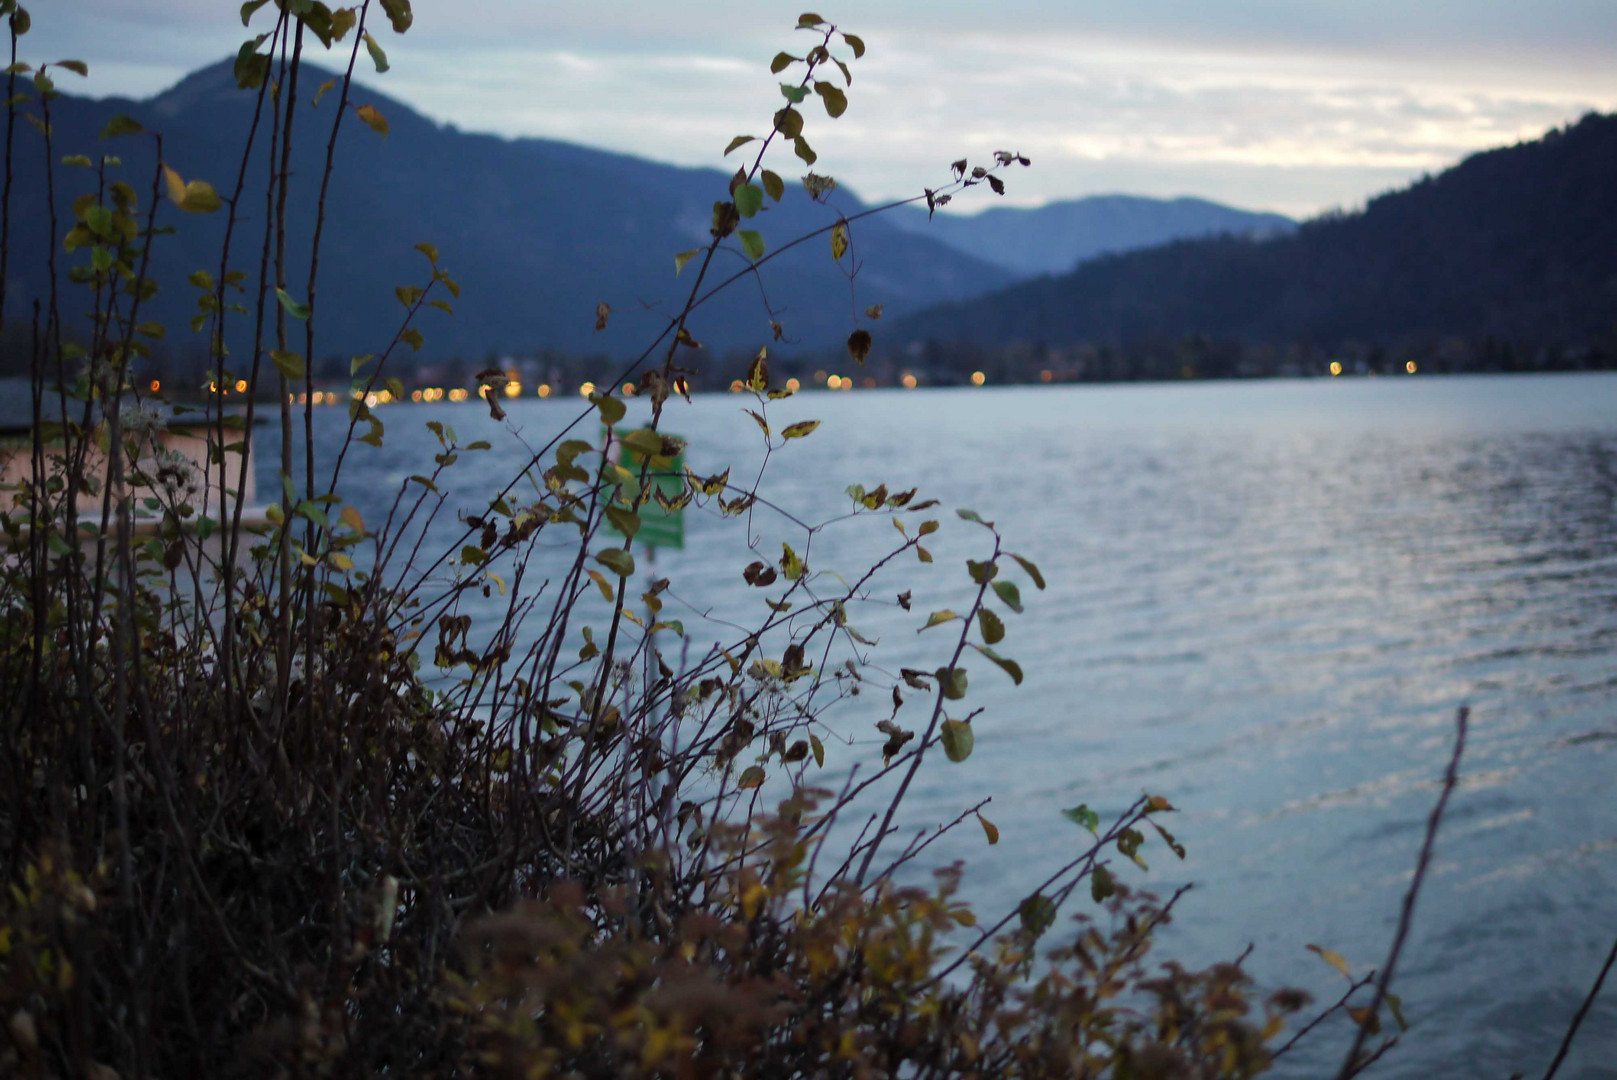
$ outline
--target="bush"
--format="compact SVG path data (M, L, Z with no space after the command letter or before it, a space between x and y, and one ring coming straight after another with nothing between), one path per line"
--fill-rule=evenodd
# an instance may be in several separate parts
M1039 572L974 513L969 607L914 618L953 632L934 669L886 674L852 621L888 583L939 526L920 492L854 488L849 518L810 526L778 513L759 484L680 472L662 422L702 355L691 326L720 247L739 246L750 265L718 288L760 272L772 257L749 222L785 185L763 162L787 142L810 164L803 108L815 96L835 118L862 41L813 15L800 21L810 48L772 66L801 76L753 157L715 204L711 243L677 258L692 281L688 301L615 385L632 376L651 405L650 425L625 430L623 402L601 391L573 428L612 427L611 440L559 436L532 448L512 429L510 449L523 463L493 499L456 509L444 485L465 456L491 450L435 422L436 470L403 483L384 522L370 524L340 493L343 461L384 444L386 427L366 402L420 337L414 317L460 291L430 243L421 282L398 287L406 320L376 361L359 362L346 439L318 461L311 409L319 263L296 281L284 239L290 222L321 224L334 161L329 148L317 203L287 199L290 132L329 117L329 147L357 120L385 131L385 116L350 101L350 75L327 90L337 108L308 114L298 76L315 44L384 66L377 5L256 4L242 14L271 24L243 46L236 77L258 106L241 158L267 143L279 165L267 188L187 179L163 162L162 137L121 116L107 133L153 148L152 175L132 176L110 157L80 159L92 180L82 198L52 191L72 291L32 312L33 430L23 474L0 519L10 546L0 581L4 761L0 829L12 886L0 901L0 1070L17 1075L1028 1076L1249 1076L1265 1070L1301 993L1258 994L1238 960L1198 972L1152 961L1152 941L1175 905L1117 883L1107 865L1137 852L1172 807L1148 794L1109 824L1079 808L1095 840L1013 910L983 921L956 897L960 866L919 873L936 836L975 818L992 844L998 832L975 808L900 847L893 820L919 768L969 758L974 740L964 656L971 649L1020 683L1020 667L994 650ZM664 607L672 586L636 565L633 537L654 518L687 509L733 520L757 553L739 573L767 599L767 616L698 656ZM218 263L193 274L216 390L247 382L240 414L216 391L182 415L157 409L136 374L160 327L141 320L151 246L188 213L226 216ZM54 77L81 64L12 70L6 151L50 154ZM900 537L848 581L808 565L826 528L896 523ZM246 509L252 464L241 439L271 402L282 434L279 486L261 524ZM772 428L767 343L744 374L768 458L813 432L812 422ZM876 716L880 747L833 738L827 714L841 702ZM978 169L959 161L929 206L1027 161L1007 152ZM186 424L208 441L197 467L163 450L164 431ZM854 222L828 209L823 235L842 261ZM835 792L815 781L837 753L860 759ZM766 553L756 523L769 514L792 538ZM410 28L409 0L379 0L394 32ZM501 372L488 371L478 387L498 420ZM14 45L29 28L23 9L5 0ZM469 611L504 598L498 625L479 624ZM261 242L243 255L252 215L268 212ZM856 359L871 346L863 327L848 339Z

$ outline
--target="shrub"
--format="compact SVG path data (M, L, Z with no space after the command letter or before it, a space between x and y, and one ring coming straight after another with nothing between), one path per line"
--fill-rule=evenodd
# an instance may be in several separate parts
M968 564L970 605L914 619L953 632L933 669L886 674L852 620L872 602L910 604L889 582L940 525L922 492L854 488L851 516L809 527L778 510L761 484L676 471L679 444L661 430L701 352L693 327L710 292L762 272L773 256L750 220L785 187L764 156L786 144L812 165L803 125L813 97L835 118L863 41L810 14L798 23L808 49L771 65L799 77L752 159L715 203L710 244L677 257L691 290L660 336L609 388L632 376L651 405L650 424L626 430L624 403L607 391L545 445L508 444L521 463L494 498L452 507L446 481L465 457L492 450L434 421L435 470L402 483L384 521L371 523L341 495L343 461L384 445L386 426L366 402L420 337L416 315L460 291L429 242L420 283L401 285L402 326L374 361L358 360L346 439L318 460L311 407L319 261L297 277L284 238L294 220L321 229L337 139L357 120L385 132L386 117L349 96L362 46L382 69L381 15L401 34L411 25L410 2L255 4L241 10L269 27L244 43L235 74L257 106L234 184L184 177L164 161L162 137L121 116L106 133L152 150L150 176L89 156L86 193L48 192L73 294L53 292L31 314L34 428L24 475L0 517L10 548L0 578L4 771L0 823L11 887L0 901L0 1066L17 1075L1028 1076L1248 1076L1263 1071L1300 993L1257 994L1238 960L1198 972L1152 959L1152 941L1175 905L1117 883L1107 865L1137 852L1171 806L1147 794L1109 824L1079 808L1095 839L1014 910L984 921L956 897L960 866L918 873L936 837L973 819L997 843L980 805L900 846L894 818L918 769L971 756L968 649L1020 682L1021 668L995 649L1039 568L1006 550L995 526L961 510L981 549ZM134 375L161 328L141 319L150 255L170 221L211 212L227 219L218 263L192 274L216 389L247 383L239 416L214 392L185 420L209 442L196 468L152 452L166 422ZM739 573L767 599L766 616L699 654L664 607L677 590L635 563L634 535L654 517L686 509L733 520L757 553ZM59 153L50 126L55 77L83 64L12 67L6 153ZM262 524L245 512L252 465L241 435L272 402L283 438L277 488ZM888 550L846 581L809 565L828 528L898 525ZM744 374L767 459L813 432L813 422L772 428L767 343ZM318 201L288 199L292 131L330 123ZM979 183L1000 190L1016 153L956 163L928 206ZM328 112L308 113L305 50L347 50ZM841 702L874 715L881 746L833 738L827 714ZM842 262L856 221L829 209L821 234ZM747 269L713 282L720 248L740 247ZM857 758L835 791L817 780L836 754ZM267 143L275 174L259 189L245 165ZM790 535L775 555L758 525L767 515ZM24 10L4 0L14 47L29 27ZM478 377L496 420L501 372ZM503 618L479 625L471 611L500 600ZM864 325L848 341L857 360L872 341Z

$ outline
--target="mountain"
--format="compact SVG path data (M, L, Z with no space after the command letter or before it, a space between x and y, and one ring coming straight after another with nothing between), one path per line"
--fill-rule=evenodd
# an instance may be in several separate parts
M1121 346L1131 342L1198 335L1242 341L1333 347L1346 341L1390 347L1421 339L1455 338L1532 349L1577 349L1612 340L1617 323L1617 120L1617 116L1594 114L1534 141L1476 154L1441 174L1371 200L1363 211L1315 218L1288 235L1263 239L1225 237L1182 241L1145 251L1101 257L1061 276L1025 282L976 299L942 305L893 328L890 338L997 345L1010 341Z
M1022 277L1065 273L1080 263L1102 255L1158 246L1175 240L1224 235L1265 237L1290 233L1297 223L1279 214L1245 211L1197 198L1159 199L1122 195L1103 195L1051 203L1035 209L995 208L969 216L938 213L929 222L925 211L905 206L892 220L902 229L937 239L954 249L995 264Z
M430 241L463 290L453 315L424 311L422 361L458 356L479 360L491 351L636 354L663 326L691 289L694 265L675 278L674 254L707 243L714 201L727 197L727 172L676 167L546 139L506 139L440 126L393 99L356 85L351 103L380 109L391 129L385 139L349 114L339 142L321 253L315 306L321 357L380 351L398 328L402 313L393 287L425 281L428 267L413 245ZM163 156L186 179L207 179L226 197L234 187L256 94L237 90L229 62L206 67L150 100L60 98L53 102L54 155L115 153L124 162L109 178L129 181L146 203L154 167L152 139L138 136L98 141L106 121L123 112L164 137ZM859 305L881 303L894 315L1008 284L1011 273L875 218L853 227ZM19 123L8 311L15 318L45 288L45 253L68 229L72 199L94 182L88 169L55 165L56 237L50 236L42 139L32 126ZM849 259L833 263L826 243L811 243L787 253L764 268L762 282L788 337L811 345L840 340L850 329ZM187 215L165 204L158 222L179 226L154 249L153 276L165 286L146 311L169 326L168 348L202 353L201 340L186 329L197 303L187 275L202 268L216 273L226 214ZM291 206L313 207L338 99L335 90L308 107L328 73L306 64L301 73L293 145ZM743 280L695 314L689 328L714 354L725 348L755 348L773 337L757 283ZM750 222L772 246L865 208L845 187L820 206L791 181L786 196ZM262 137L252 156L230 266L256 274L264 227L268 149ZM306 294L312 226L307 212L289 234L288 291L300 299ZM727 277L749 265L738 248L716 260L714 271ZM608 331L594 332L596 305L605 300L615 311ZM89 254L60 257L59 273Z

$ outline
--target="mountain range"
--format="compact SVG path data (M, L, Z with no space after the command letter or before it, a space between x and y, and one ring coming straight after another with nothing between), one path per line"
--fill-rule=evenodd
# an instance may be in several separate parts
M674 254L706 243L714 201L726 197L727 172L682 168L548 139L504 139L437 124L396 100L356 85L352 102L377 108L389 123L385 139L349 115L338 149L321 256L316 307L320 342L336 358L375 350L392 336L401 316L393 287L421 281L427 269L412 245L430 241L463 289L454 316L424 312L422 360L544 351L630 355L665 325L664 314L684 300L692 271L675 278ZM889 319L1002 288L1033 273L1070 266L1095 251L1139 247L1176 236L1283 228L1287 221L1197 202L1107 198L962 217L888 213L856 224L853 255L861 267L852 304L848 279L822 243L807 244L770 263L761 281L789 340L821 346L846 336L856 307L881 302ZM164 136L164 157L187 179L206 179L227 196L234 185L256 95L237 89L229 61L203 68L147 101L62 96L52 103L57 230L90 174L58 163L65 154L117 153L124 162L115 174L147 193L154 164L149 138L98 139L109 119L123 113ZM201 341L183 330L197 309L186 277L200 268L216 272L224 215L182 215L164 209L177 231L154 248L153 277L167 285L147 311L170 328L169 348L201 354ZM43 147L34 128L19 124L8 308L13 317L45 289L44 252L51 243ZM313 205L337 98L332 92L311 109L307 104L329 73L304 65L292 158L292 206ZM698 313L691 330L712 348L751 348L773 337L759 289L744 280ZM790 183L784 199L752 221L772 245L866 208L845 186L820 206ZM265 214L268 150L261 138L249 164L232 266L255 273ZM289 292L301 297L306 286L312 223L306 213L289 231ZM739 251L724 255L715 270L728 275L749 265ZM606 332L594 331L596 304L605 301L616 312Z
M934 238L955 249L993 263L1021 277L1066 273L1081 263L1100 256L1158 246L1176 240L1218 236L1265 237L1288 234L1297 226L1293 219L1277 214L1240 210L1198 198L1183 197L1167 200L1125 195L1101 195L1050 203L1035 209L995 207L970 216L935 214L930 221L924 209L903 207L891 219L899 228Z
M1016 342L1121 346L1147 339L1170 340L1193 335L1250 343L1297 344L1329 348L1348 342L1391 348L1422 340L1459 339L1522 350L1605 350L1617 335L1617 115L1591 114L1540 139L1473 155L1450 169L1369 201L1361 212L1323 215L1282 236L1186 239L1143 251L1103 256L1060 276L1020 283L981 297L946 304L905 322L890 337L993 346Z

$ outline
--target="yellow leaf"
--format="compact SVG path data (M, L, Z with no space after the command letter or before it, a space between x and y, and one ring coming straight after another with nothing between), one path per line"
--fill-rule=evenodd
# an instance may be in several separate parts
M345 506L340 515L340 520L347 524L357 532L363 534L365 530L363 519L359 511L354 506Z
M381 112L371 105L357 106L357 114L361 120L378 133L385 137L389 134L390 128L388 122Z
M183 196L178 203L181 209L193 213L211 213L222 207L222 201L211 184L200 180L193 180L185 185Z
M602 574L592 569L586 569L586 573L599 589L605 600L609 602L614 599L614 591L612 586Z
M346 572L354 569L354 563L351 557L345 554L335 552L329 555L329 561L338 569Z
M831 251L835 260L839 260L846 252L849 245L847 230L843 223L838 223L833 228L831 235Z
M1345 959L1338 953L1333 950L1314 944L1308 944L1307 949L1316 953L1325 962L1337 970L1347 978L1352 979L1351 969Z
M177 205L182 204L184 200L186 184L177 172L165 163L162 167L167 192L171 200Z
M999 842L1000 836L998 828L979 813L976 815L984 831L990 845L995 845Z

